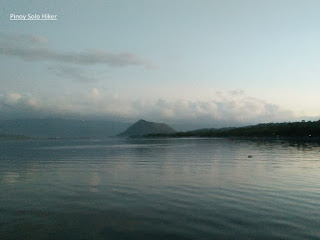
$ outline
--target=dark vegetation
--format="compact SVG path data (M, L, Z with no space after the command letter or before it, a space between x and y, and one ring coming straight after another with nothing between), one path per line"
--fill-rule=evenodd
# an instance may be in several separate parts
M151 134L147 137L238 137L277 138L320 138L320 120L312 122L311 121L276 123L267 123L249 126L236 128L209 129L203 129L192 131L172 133L173 134Z

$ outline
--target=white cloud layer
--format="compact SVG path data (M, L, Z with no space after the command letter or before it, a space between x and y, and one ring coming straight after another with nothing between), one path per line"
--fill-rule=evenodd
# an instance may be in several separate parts
M290 111L281 109L279 106L268 103L262 100L246 96L242 91L235 91L218 94L208 101L176 100L171 101L163 99L145 100L135 100L123 99L117 95L113 96L104 95L98 88L93 88L86 93L79 95L67 95L51 99L39 99L29 95L25 95L17 93L8 93L0 95L0 114L9 118L20 117L61 117L65 116L77 118L82 117L93 118L97 117L102 118L118 118L132 120L143 118L152 121L181 122L211 124L219 123L219 126L226 125L242 125L261 122L290 121L294 120L294 114Z

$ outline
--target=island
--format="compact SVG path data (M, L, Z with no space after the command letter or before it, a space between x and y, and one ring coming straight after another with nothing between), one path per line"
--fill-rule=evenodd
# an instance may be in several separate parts
M146 136L154 134L162 134L166 135L175 134L177 131L172 128L166 124L165 123L161 123L149 122L145 120L141 119L131 126L126 130L118 135L118 136L123 137L137 137Z

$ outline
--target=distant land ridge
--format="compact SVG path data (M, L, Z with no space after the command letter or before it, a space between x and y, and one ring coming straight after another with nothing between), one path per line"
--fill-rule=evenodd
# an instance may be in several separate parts
M314 139L320 139L320 120L316 121L311 121L274 123L262 123L255 125L248 126L235 128L205 129L200 129L192 131L182 132L178 132L171 134L149 134L148 137L229 137L270 138L287 138Z
M103 120L86 120L76 119L54 118L45 118L41 119L39 118L37 119L26 119L4 120L0 120L0 134L7 135L22 135L30 137L50 137L54 138L93 137L104 137L113 136L122 132L132 124L126 123L113 121Z
M176 130L175 130L166 124L162 123L149 122L142 119L141 119L131 126L125 131L118 135L119 136L132 136L130 137L137 136L142 136L152 134L171 134L176 133Z

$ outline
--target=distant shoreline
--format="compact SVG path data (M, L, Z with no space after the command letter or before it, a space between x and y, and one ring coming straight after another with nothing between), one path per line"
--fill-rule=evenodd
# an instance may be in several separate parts
M298 137L300 136L293 137L295 136L287 137L277 137L279 138L273 137L243 137L225 136L221 137L217 136L206 137L202 136L161 136L149 135L145 135L147 136L142 136L130 137L133 138L153 138L155 139L160 138L177 139L182 138L189 139L187 138L193 139L191 138L208 139L225 139L230 141L237 140L253 140L260 141L258 140L265 141L263 140L269 141L273 141L286 140L290 141L291 139L292 141L315 142L320 141L320 137Z
M37 139L46 139L51 140L68 139L95 139L99 137L46 137L38 136L40 137L35 136L31 136L17 135L10 135L0 134L0 139L13 139L20 140Z

